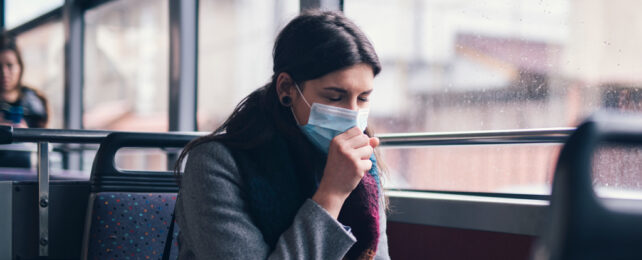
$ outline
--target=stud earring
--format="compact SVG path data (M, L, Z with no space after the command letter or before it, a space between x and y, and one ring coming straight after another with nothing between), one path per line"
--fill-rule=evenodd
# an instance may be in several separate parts
M292 101L291 97L287 96L283 96L285 97L282 97L281 102L282 105L288 107L292 105Z

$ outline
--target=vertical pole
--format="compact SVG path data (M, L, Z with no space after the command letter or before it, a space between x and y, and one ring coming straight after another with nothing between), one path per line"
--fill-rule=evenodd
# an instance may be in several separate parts
M197 108L197 77L198 33L198 4L199 0L169 0L170 57L169 66L169 73L170 77L169 82L169 131L197 131L197 126L196 114ZM172 169L177 156L174 154L167 154L168 169Z
M49 143L45 142L39 142L37 151L38 153L37 172L38 176L38 194L39 216L39 256L48 256L49 235L49 168L48 150Z
M5 28L6 17L5 8L5 0L0 0L0 29L4 30Z
M197 128L196 113L197 107L197 80L198 16L198 0L169 0L170 8L170 13L169 17L170 23L170 61L169 66L170 84L169 89L170 93L169 98L169 131L195 131Z
M308 10L312 10L317 9L331 11L343 11L343 0L300 0L300 11L302 12Z
M3 212L0 216L0 229L3 232L0 232L0 259L12 259L13 254L13 225L14 213L12 209L13 207L13 195L15 186L15 182L9 181L0 181L0 209ZM23 216L15 216L19 218Z
M84 40L84 25L83 10L80 6L77 0L65 0L63 8L63 21L65 37L64 52L64 129L82 129L83 125L82 121L83 109L83 82L84 72L83 68ZM68 152L63 155L63 167L67 169L81 169L82 161L82 152Z

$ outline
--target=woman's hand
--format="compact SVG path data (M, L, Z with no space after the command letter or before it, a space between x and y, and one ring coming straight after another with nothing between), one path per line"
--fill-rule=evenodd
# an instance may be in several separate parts
M335 218L337 218L344 202L348 196L356 187L367 171L371 169L372 165L370 159L375 147L379 145L379 140L375 137L371 138L366 135L357 127L353 127L347 131L334 137L331 142L329 147L328 156L322 179L319 188L312 198L316 202L323 207Z
M25 120L23 119L19 122L21 123L13 124L14 128L29 128Z
M10 121L5 120L1 118L0 119L0 125L9 125L14 127L15 128L28 128L28 125L27 125L25 120L24 119L19 123L14 123Z

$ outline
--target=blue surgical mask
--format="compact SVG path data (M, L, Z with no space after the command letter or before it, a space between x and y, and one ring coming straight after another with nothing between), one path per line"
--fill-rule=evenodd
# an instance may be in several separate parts
M299 126L303 132L312 143L324 152L328 152L331 140L336 136L356 126L363 132L367 126L367 119L369 111L366 109L362 109L355 111L338 107L314 103L310 106L297 85L296 86L297 90L305 102L310 108L310 113L307 125ZM294 116L297 123L296 116Z

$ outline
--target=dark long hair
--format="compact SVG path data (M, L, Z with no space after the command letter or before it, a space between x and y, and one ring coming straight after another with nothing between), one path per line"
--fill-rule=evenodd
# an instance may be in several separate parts
M252 149L266 143L276 135L286 136L290 147L294 148L298 160L297 164L308 167L317 165L311 161L319 155L309 151L316 150L300 131L289 108L280 104L276 88L278 74L286 72L302 87L302 82L321 77L329 73L362 63L369 65L376 76L381 70L381 65L373 47L363 32L351 21L339 12L322 12L316 11L303 13L291 21L278 35L273 50L273 74L269 83L253 92L241 101L224 123L211 134L194 140L184 148L175 165L175 174L179 177L182 164L188 152L198 145L212 141L218 141L233 149Z

